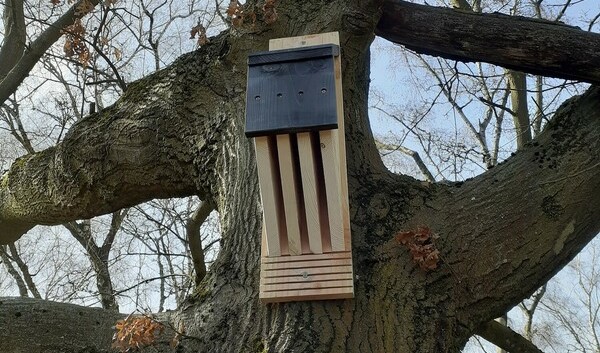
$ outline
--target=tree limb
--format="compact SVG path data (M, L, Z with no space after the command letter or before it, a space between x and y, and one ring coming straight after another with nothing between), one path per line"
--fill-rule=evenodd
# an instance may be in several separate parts
M186 233L191 256L195 272L195 282L197 286L206 275L206 266L204 256L204 251L201 240L200 227L215 208L211 202L206 201L202 201L186 223Z
M2 105L16 90L46 51L61 37L65 28L73 23L76 19L81 18L91 11L88 5L96 6L100 0L81 0L77 2L66 12L37 37L32 43L28 45L23 55L19 58L18 62L12 65L10 70L0 82L0 105Z
M449 190L451 195L442 211L444 225L454 224L449 229L445 261L451 263L457 282L466 290L463 303L458 311L462 313L487 312L480 320L486 321L502 314L521 300L524 293L528 296L541 286L578 253L600 230L600 200L596 196L600 187L600 139L600 89L592 88L586 94L566 101L558 110L544 132L513 157L475 178L464 182Z
M500 14L483 14L459 10L414 4L399 0L386 0L383 5L381 18L376 29L376 34L395 43L403 45L416 52L465 62L478 61L486 62L517 70L540 75L588 82L596 84L600 83L600 34L584 31L578 28L555 22Z
M510 353L544 353L531 342L519 334L507 327L493 320L482 325L476 332L476 334L497 346Z
M0 245L0 258L5 267L6 267L7 271L15 281L19 290L19 295L22 297L28 297L28 291L25 282L22 277L11 263L11 260L4 245Z
M396 150L410 157L412 157L415 163L425 178L426 181L431 182L436 182L435 178L429 169L425 164L420 156L417 152L413 150L400 145L395 145L384 143L380 141L376 140L376 145L378 149L384 149L390 151L394 151Z
M53 352L63 352L67 353L84 352L109 352L113 332L112 328L118 319L122 319L124 315L100 309L28 298L0 298L0 327L6 328L0 331L0 352L18 352L27 347L26 351L32 353ZM44 322L43 330L39 325L31 325L36 322Z
M0 81L15 65L25 49L26 33L22 0L6 0L4 7L3 21L4 23L4 40L0 49Z
M229 38L225 35L214 39L200 50L181 57L169 67L132 84L126 94L114 105L81 120L72 127L62 142L55 147L19 158L0 181L0 243L4 244L15 240L37 224L58 224L77 219L84 219L114 211L156 198L188 196L194 194L206 198L215 169L203 167L219 154L219 143L223 138L220 126L228 121L224 118L227 104L233 106L243 95L243 89L232 90L233 85L242 85L243 79L229 67L222 68L228 63L219 60L226 52Z

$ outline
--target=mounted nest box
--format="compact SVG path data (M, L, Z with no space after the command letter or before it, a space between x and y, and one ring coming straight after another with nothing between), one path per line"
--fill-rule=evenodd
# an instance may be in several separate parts
M254 138L263 212L263 229L260 290L260 297L263 302L273 302L353 298L353 280L345 150L340 53L338 32L271 40L269 45L270 51L252 54L248 58L248 77L246 119L246 136Z

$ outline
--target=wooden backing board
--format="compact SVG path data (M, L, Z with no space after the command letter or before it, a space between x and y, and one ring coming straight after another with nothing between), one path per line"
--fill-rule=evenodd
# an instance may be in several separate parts
M257 159L264 213L263 242L261 273L260 298L265 302L353 298L353 278L345 151L343 106L341 76L341 62L339 56L334 59L338 129L307 133L256 138ZM271 40L268 49L273 50L324 44L339 44L339 33L321 34ZM273 181L262 181L270 176L279 180ZM269 206L264 202L275 202Z

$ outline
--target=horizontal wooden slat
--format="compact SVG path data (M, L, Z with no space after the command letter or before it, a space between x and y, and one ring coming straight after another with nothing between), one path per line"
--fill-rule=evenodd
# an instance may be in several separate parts
M352 280L337 280L333 281L320 281L300 283L289 283L273 284L261 285L260 287L263 292L279 291L296 290L321 289L332 288L346 287L350 287L354 284Z
M347 251L348 252L342 252L319 254L309 254L297 256L287 256L267 257L263 257L260 261L264 264L269 263L296 262L301 261L308 261L323 260L334 259L351 258L351 252Z
M283 268L293 269L296 268L305 268L322 267L335 266L352 265L352 258L341 258L343 259L322 260L310 261L306 261L288 262L283 265L278 263L262 264L261 269L264 271L273 270L277 270Z
M352 273L346 272L347 273L323 274L316 274L305 277L301 274L293 276L283 276L262 278L260 283L264 285L282 283L305 283L322 281L343 280L352 280Z
M261 277L264 278L280 277L291 276L298 276L303 275L303 272L309 272L309 275L325 274L346 273L352 273L352 265L345 265L343 266L331 266L311 268L309 270L305 268L289 269L282 268L277 270L261 271Z
M304 301L311 300L317 300L340 299L352 298L354 293L352 287L342 287L338 288L315 289L305 290L293 290L287 291L265 292L260 292L260 300L266 303L281 302L304 300Z

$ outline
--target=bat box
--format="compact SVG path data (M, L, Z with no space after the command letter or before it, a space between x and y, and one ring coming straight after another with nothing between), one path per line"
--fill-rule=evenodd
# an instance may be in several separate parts
M270 51L252 54L248 58L248 79L246 113L246 135L254 139L263 213L262 252L261 261L260 298L263 302L274 302L353 298L353 277L344 133L340 53L338 32L270 40Z

